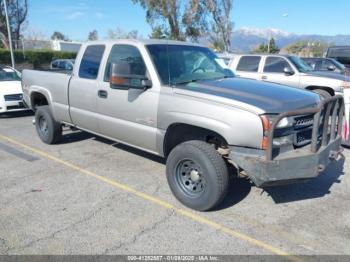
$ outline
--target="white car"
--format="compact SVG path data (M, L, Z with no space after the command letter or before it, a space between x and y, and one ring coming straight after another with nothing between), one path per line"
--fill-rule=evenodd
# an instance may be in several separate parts
M0 114L3 113L18 111L28 110L28 108L24 105L23 100L23 96L21 84L21 73L16 70L10 67L0 65Z

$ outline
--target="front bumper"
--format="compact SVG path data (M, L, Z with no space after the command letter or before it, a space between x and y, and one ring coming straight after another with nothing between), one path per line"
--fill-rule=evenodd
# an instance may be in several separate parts
M332 161L337 159L342 150L341 146L342 140L342 122L344 111L344 104L342 96L336 96L322 101L318 107L280 114L274 121L271 128L268 133L269 145L267 150L245 149L232 146L229 158L245 171L246 175L254 182L256 186L261 187L279 184L286 184L301 180L309 179L318 176L327 166ZM305 114L314 114L314 118L311 142L310 144L284 153L279 153L277 149L273 144L274 133L277 125L284 117L302 115Z
M330 162L338 158L341 151L341 137L338 137L337 139L331 142L326 146L319 149L317 153L311 153L310 146L302 149L294 150L293 152L284 154L277 157L273 160L267 161L264 155L250 152L239 152L232 149L229 157L235 161L245 171L256 186L261 187L293 183L302 180L310 179L318 176L320 172L324 170Z
M12 112L28 110L28 108L27 108L22 100L18 100L20 101L2 101L0 104L0 113Z

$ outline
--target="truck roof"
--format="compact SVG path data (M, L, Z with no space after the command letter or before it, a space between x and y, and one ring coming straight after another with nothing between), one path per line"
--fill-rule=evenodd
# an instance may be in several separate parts
M234 54L232 55L239 56L273 56L289 58L289 57L296 56L294 55L287 54L271 53L244 53L242 54Z
M118 39L114 40L105 40L89 41L85 43L86 45L97 44L107 44L116 43L114 44L121 43L129 43L147 45L155 44L162 45L162 44L167 45L177 45L196 46L204 46L199 44L195 43L180 41L171 40L155 39Z

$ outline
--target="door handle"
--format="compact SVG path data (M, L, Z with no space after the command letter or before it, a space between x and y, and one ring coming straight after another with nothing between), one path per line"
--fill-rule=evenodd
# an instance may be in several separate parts
M104 90L99 90L98 92L98 96L101 98L107 98L108 96L108 92Z
M268 77L266 76L262 76L261 79L263 80L267 80Z

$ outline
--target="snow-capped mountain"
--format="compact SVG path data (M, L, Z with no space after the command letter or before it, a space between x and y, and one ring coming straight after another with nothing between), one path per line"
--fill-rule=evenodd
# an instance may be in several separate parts
M262 43L267 43L268 39L272 37L275 39L277 45L281 48L292 43L300 40L315 41L323 41L335 45L350 45L350 35L337 35L333 36L323 35L303 35L286 32L282 31L278 29L270 28L266 29L254 28L249 28L245 27L234 31L231 42L231 47L233 52L248 52L252 50Z
M292 35L292 33L286 32L278 29L272 28L263 29L257 28L253 28L243 27L235 32L244 35L253 35L268 39L268 38L273 37L277 39L283 37L288 37Z

